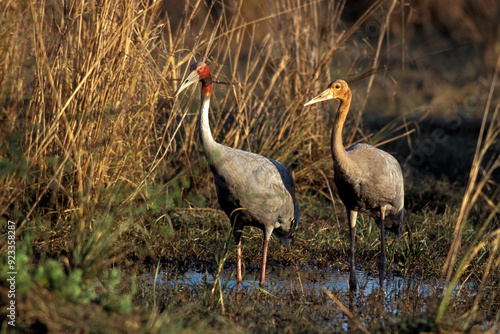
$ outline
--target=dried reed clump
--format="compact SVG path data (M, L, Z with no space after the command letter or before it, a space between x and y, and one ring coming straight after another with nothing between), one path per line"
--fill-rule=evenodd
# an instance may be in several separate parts
M27 158L33 165L34 178L44 183L35 185L37 202L50 190L66 195L69 208L83 215L85 202L98 203L100 199L95 189L113 187L125 180L130 183L136 182L142 173L140 168L147 160L147 151L142 149L152 144L153 106L152 99L157 92L152 82L154 78L153 69L145 64L158 33L157 28L152 30L155 14L144 10L140 3L121 2L117 3L104 2L83 4L74 3L58 15L46 11L45 4L30 4L34 25L34 36L37 80L31 103L26 116L27 123L31 125L26 136ZM46 35L57 29L56 39L48 39Z
M70 212L70 216L84 218L91 207L102 202L102 198L122 188L131 192L144 177L146 168L151 164L163 138L155 127L157 116L156 104L159 97L173 90L171 83L162 79L175 76L176 65L162 47L161 29L165 26L159 22L161 7L157 4L150 5L142 1L98 2L67 2L62 6L56 2L23 2L24 7L6 4L3 20L11 25L3 26L13 31L9 39L2 39L5 46L2 50L3 67L13 72L3 78L7 81L3 94L11 103L2 105L11 125L4 134L19 138L15 149L19 151L26 166L16 180L10 176L6 180L12 187L11 197L2 201L1 212L11 211L16 196L25 207L16 219L28 220L48 211ZM12 76L24 71L25 63L31 64L25 80L33 79L26 84L16 83ZM3 148L3 153L14 152L13 144ZM29 101L29 106L24 106L22 97ZM25 27L30 32L26 35L21 34Z
M362 23L385 3L377 0L351 28L345 28L339 19L344 5L326 2L277 1L268 6L268 16L248 22L242 12L243 1L231 11L221 11L214 17L212 8L197 0L186 4L184 15L173 25L162 3L142 1L66 2L62 5L54 1L3 3L2 30L2 49L3 117L6 121L2 133L7 139L2 147L2 183L9 191L0 200L0 212L19 222L20 229L36 227L44 231L54 230L61 240L61 248L72 248L74 265L97 267L104 251L112 261L116 252L111 250L114 240L148 210L163 211L176 204L198 205L208 198L209 206L215 203L209 171L199 149L196 133L197 99L191 99L191 103L172 99L178 81L186 73L187 65L195 59L208 62L217 80L232 83L228 86L217 82L211 116L212 130L220 142L277 159L292 169L300 191L304 193L318 185L327 188L332 171L328 149L330 112L306 112L301 103L334 78L348 76L357 69L356 62L344 70L333 57L343 48L357 49L343 45ZM352 134L361 133L359 118L354 123ZM385 130L379 141L394 132Z
M461 331L468 330L477 318L484 317L480 305L486 302L490 303L498 294L498 281L495 285L495 274L500 268L499 256L500 252L500 223L498 218L500 211L500 189L497 181L493 178L500 168L500 157L494 153L490 156L489 151L497 149L500 136L500 104L492 105L493 94L498 81L498 74L500 70L500 57L498 57L496 69L493 76L480 130L473 162L470 172L468 185L461 204L459 215L456 222L453 239L442 274L446 277L446 288L438 310L436 323L448 321L446 313L453 299L453 292L459 285L462 278L477 256L487 248L486 263L482 273L477 273L480 281L475 299L471 306L454 327ZM485 202L481 225L476 227L476 233L468 243L463 240L464 232L473 207L480 201ZM464 243L466 250L463 254L459 251ZM488 187L493 187L497 190L488 191ZM493 313L487 316L495 316Z
M242 3L229 11L220 10L217 16L199 0L186 4L184 15L173 26L161 3L140 1L66 2L63 6L49 1L24 3L17 7L7 3L4 19L16 34L4 42L5 68L12 68L12 76L23 67L24 59L31 62L31 81L22 86L12 80L5 95L14 99L11 104L19 107L25 97L30 106L20 106L21 114L12 106L5 113L11 124L8 134L18 134L21 164L11 167L23 173L6 180L12 190L0 205L0 212L12 211L12 204L18 208L18 218L25 221L54 212L78 221L91 217L95 207L117 194L113 208L123 208L132 203L145 203L166 192L163 206L176 201L191 201L212 196L205 192L209 171L199 153L196 132L197 101L187 105L172 99L177 82L185 73L188 64L195 59L208 62L217 80L230 82L230 86L217 83L211 121L213 133L222 143L272 157L292 168L302 190L331 176L331 168L322 169L331 163L327 152L330 115L321 112L305 113L301 102L334 78L348 76L355 68L339 69L333 57L368 16L381 7L385 1L377 0L352 28L345 30L340 21L343 5L334 3L287 1L273 2L266 17L248 22L242 12ZM29 54L18 64L11 63L18 53ZM355 121L352 133L359 133L359 118ZM22 37L21 30L29 26L30 33ZM20 24L10 19L17 14ZM186 193L201 194L189 197ZM45 219L55 219L50 214Z

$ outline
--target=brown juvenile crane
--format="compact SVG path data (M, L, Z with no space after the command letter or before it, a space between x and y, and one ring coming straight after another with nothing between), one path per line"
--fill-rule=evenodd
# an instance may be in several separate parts
M198 128L200 141L214 178L217 196L220 206L229 218L232 224L234 237L237 245L237 281L242 282L241 245L242 230L246 226L253 226L263 230L264 236L262 251L262 261L260 279L260 285L265 283L267 252L270 237L272 233L288 247L299 222L299 209L295 196L295 187L293 178L288 169L277 161L260 155L225 146L214 141L210 130L208 114L212 89L212 77L208 66L202 62L195 62L190 67L190 73L178 89L178 94L192 84L201 82L201 103L198 121Z
M400 165L394 157L383 151L367 144L359 143L345 149L342 142L342 129L351 103L352 95L348 84L342 80L336 80L330 84L326 90L305 104L305 106L331 99L338 99L340 103L335 116L331 137L331 151L334 168L334 180L340 198L345 205L350 226L350 271L349 286L351 291L355 291L357 287L355 268L355 250L354 246L357 212L367 214L375 219L380 228L381 234L381 249L379 261L379 279L380 287L383 287L386 259L385 230L387 229L399 236L403 230L404 202L404 188L402 171Z

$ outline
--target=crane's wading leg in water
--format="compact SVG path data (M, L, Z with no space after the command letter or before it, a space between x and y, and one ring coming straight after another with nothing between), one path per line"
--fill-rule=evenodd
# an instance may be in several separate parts
M383 206L380 211L381 217L380 229L381 241L381 251L379 261L379 285L382 290L383 288L385 275L386 259L386 251L385 230L385 206Z
M355 291L357 288L357 282L355 270L355 229L357 216L357 212L355 211L348 210L348 213L350 228L350 270L349 287L351 291Z

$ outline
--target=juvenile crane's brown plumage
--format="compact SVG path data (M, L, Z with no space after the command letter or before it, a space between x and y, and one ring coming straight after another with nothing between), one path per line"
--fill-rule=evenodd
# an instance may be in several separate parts
M404 203L404 188L402 170L396 159L388 153L369 145L360 143L345 149L342 143L342 129L351 104L352 95L347 83L342 80L336 80L330 84L326 90L308 102L304 106L331 99L338 99L340 104L336 113L331 136L331 151L334 168L334 179L339 196L346 207L347 214L350 226L350 275L349 284L351 292L356 290L357 285L355 271L355 250L354 246L357 212L367 214L376 220L381 232L381 250L379 262L379 278L380 286L383 287L386 262L385 229L387 229L399 236L403 229Z
M233 228L233 234L238 248L237 261L237 281L241 282L242 278L241 267L241 241L242 231L245 226L252 226L262 229L264 234L260 283L264 285L266 270L267 250L270 237L272 233L288 247L299 222L299 210L294 191L294 181L288 169L278 162L260 155L225 146L214 141L210 130L208 114L212 87L212 78L208 66L202 62L195 62L190 67L191 72L178 89L177 95L186 88L194 83L201 82L201 104L198 122L198 128L201 144L213 174L219 204L231 221Z

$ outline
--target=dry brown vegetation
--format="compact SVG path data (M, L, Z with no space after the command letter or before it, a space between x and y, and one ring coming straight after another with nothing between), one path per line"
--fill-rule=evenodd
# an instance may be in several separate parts
M218 209L211 175L197 141L196 123L199 101L195 88L178 99L172 96L192 61L201 59L209 65L216 81L210 117L212 132L218 142L277 159L293 172L302 214L296 242L289 252L274 243L269 258L292 266L313 265L331 270L345 269L347 242L344 209L333 189L329 137L335 103L305 110L302 105L337 77L349 81L355 98L344 131L345 145L360 141L380 146L400 160L405 174L407 230L401 240L389 239L388 261L394 274L443 277L448 287L418 310L403 304L401 316L385 321L376 296L365 296L353 304L351 317L375 331L422 327L429 331L498 330L500 266L499 111L500 7L495 0L455 1L451 8L447 1L363 1L355 6L346 1L238 1L227 5L224 1L23 1L0 2L0 220L16 222L18 287L18 326L25 330L57 332L113 330L126 332L259 331L259 319L270 312L261 303L281 305L289 313L274 313L264 327L270 331L311 331L346 330L326 308L350 316L339 304L332 305L328 292L317 296L284 293L277 298L251 293L236 300L228 293L216 297L212 286L183 290L164 288L162 301L146 287L137 287L110 267L165 263L174 271L197 262L212 266L233 262L232 253L223 253L229 230L228 221ZM374 269L378 249L377 228L362 220L358 233L358 252L366 270ZM244 236L248 267L253 267L259 255L260 233L246 231ZM454 286L465 280L473 281L477 290L475 299L452 295ZM0 294L5 295L5 255L2 264ZM83 322L79 313L97 320ZM2 255L7 251L7 243L1 242ZM7 240L7 226L1 236ZM405 321L413 317L423 321Z

